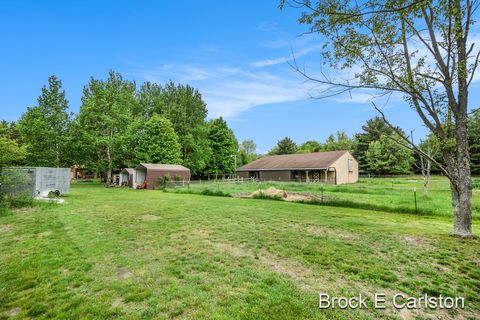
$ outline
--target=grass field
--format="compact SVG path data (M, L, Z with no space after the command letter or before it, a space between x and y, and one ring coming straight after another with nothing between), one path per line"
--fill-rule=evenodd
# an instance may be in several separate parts
M452 239L448 234L451 229L451 219L445 215L417 215L253 199L241 199L157 191L105 188L97 184L75 184L64 205L44 204L0 216L0 318L102 319L107 318L140 319L366 319L428 318L433 315L440 319L460 317L467 319L480 319L480 239ZM458 311L404 310L396 311L389 306L384 310L366 309L358 310L318 310L318 291L333 295L350 295L384 293L389 297L398 292L416 296L423 294L466 297L466 309ZM376 200L374 191L365 196ZM475 220L474 231L478 234L480 230Z
M417 213L423 215L436 215L448 217L452 217L451 197L448 180L444 177L432 176L430 186L430 198L423 198L423 182L420 176L409 176L397 178L377 178L361 179L359 183L347 185L332 185L315 183L279 182L217 184L213 182L193 183L188 187L169 188L173 191L184 193L201 193L208 189L213 192L220 191L227 195L233 196L244 193L272 187L290 192L306 192L319 196L323 192L325 199L324 204L332 206L351 207L399 213ZM474 219L480 219L480 189L473 189L473 213ZM417 211L415 211L413 188L417 189Z

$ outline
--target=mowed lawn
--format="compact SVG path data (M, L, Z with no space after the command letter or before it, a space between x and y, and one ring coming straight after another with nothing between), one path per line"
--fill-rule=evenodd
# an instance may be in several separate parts
M480 239L461 240L449 237L451 218L438 216L422 216L254 199L239 199L167 192L109 188L94 184L74 184L65 205L44 204L32 209L21 210L0 217L0 318L14 318L102 319L106 318L143 319L323 319L428 318L432 314L441 319L460 317L480 319ZM365 309L361 310L318 310L318 292L346 296L386 293L388 297L398 292L416 296L426 293L433 296L461 296L466 298L466 309L457 312L421 310L397 312L390 307L384 310ZM476 219L474 229L478 235L480 230Z

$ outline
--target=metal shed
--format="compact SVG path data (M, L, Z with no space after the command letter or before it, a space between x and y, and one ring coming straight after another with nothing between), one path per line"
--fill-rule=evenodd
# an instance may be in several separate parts
M159 186L160 182L160 178L166 176L170 176L171 181L190 181L191 173L189 169L181 165L169 164L152 164L140 163L135 169L135 180L134 187L140 185L145 182L147 183L147 189L155 189Z
M135 168L126 168L122 170L121 171L119 177L119 184L120 186L124 186L133 187L133 186L135 179Z
M4 186L11 189L16 189L16 191L30 191L33 196L47 197L50 192L58 195L62 195L70 191L70 168L32 167L12 167L8 168L4 168L2 172L3 175L12 178L7 180L7 185Z

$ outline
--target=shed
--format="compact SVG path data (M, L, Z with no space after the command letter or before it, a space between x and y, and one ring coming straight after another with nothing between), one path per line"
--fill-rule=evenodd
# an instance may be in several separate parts
M300 154L276 155L263 157L239 168L236 171L237 176L245 178L253 178L261 180L280 181L322 182L320 183L341 184L354 183L358 181L358 163L349 151L332 151L330 152L320 152Z
M122 170L121 169L119 176L119 184L120 186L124 186L133 187L133 186L135 179L135 168L126 168Z
M159 186L160 182L160 178L165 176L169 176L172 181L190 181L191 173L189 169L181 165L171 164L154 164L140 163L135 169L135 180L134 187L140 185L146 181L147 185L147 189L155 189Z
M62 195L70 191L70 168L33 167L11 167L2 169L2 174L6 177L6 181L2 187L3 188L7 188L16 192L21 192L25 191L30 193L34 196L46 197L50 193L54 193L57 195Z

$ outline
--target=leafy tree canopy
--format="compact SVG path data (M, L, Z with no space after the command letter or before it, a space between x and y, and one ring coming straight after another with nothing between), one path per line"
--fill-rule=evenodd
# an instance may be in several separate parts
M157 115L153 115L145 125L144 130L140 137L139 143L136 149L136 160L139 162L171 164L181 164L181 147L178 141L178 137L174 130L170 121L164 117Z
M65 92L62 88L62 82L52 75L48 80L48 87L44 85L38 98L38 105L30 108L23 114L19 122L19 129L23 143L26 145L26 164L34 166L52 166L57 167L69 165L65 158L66 150L68 147L65 143L67 131L70 121L70 116L68 112L68 102L65 96Z
M226 122L221 116L220 118L213 120L209 123L209 129L207 137L209 144L212 153L208 167L208 174L226 174L233 173L234 169L234 157L238 151L238 143L232 131L228 127Z

